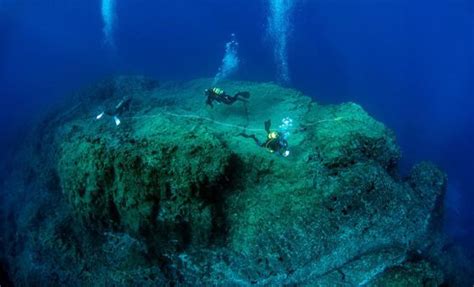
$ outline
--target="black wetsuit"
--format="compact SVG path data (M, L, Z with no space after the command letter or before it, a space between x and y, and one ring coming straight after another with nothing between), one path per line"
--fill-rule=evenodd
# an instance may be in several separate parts
M117 104L109 109L106 110L105 113L106 114L110 116L119 116L126 112L130 109L131 102L131 98L129 97L125 97Z
M223 92L219 94L213 91L213 89L207 89L205 93L207 97L206 104L212 107L213 107L213 102L216 101L216 102L225 104L230 105L237 101L238 100L246 102L246 98L247 100L250 96L250 92L239 92L233 96L231 96Z

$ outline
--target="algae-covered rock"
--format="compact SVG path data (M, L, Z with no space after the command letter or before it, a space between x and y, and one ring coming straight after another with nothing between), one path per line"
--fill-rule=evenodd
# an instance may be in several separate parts
M401 265L392 267L386 271L367 286L403 287L408 286L418 287L431 286L440 286L443 284L444 280L442 272L437 268L425 261L419 262L408 262Z
M317 110L309 114L304 125L309 129L311 137L311 142L314 143L313 148L317 150L323 164L330 169L336 169L340 167L348 167L356 163L372 160L376 162L386 169L391 169L395 167L400 157L400 152L398 147L395 142L394 134L382 124L372 119L359 105L352 103L335 106L331 106Z
M159 234L168 240L177 240L182 243L189 241L198 242L208 242L215 220L215 199L220 197L217 188L225 178L225 173L229 163L231 153L217 137L207 132L201 127L190 131L184 124L158 116L155 120L156 125L151 125L137 129L133 135L125 136L120 134L118 138L109 137L106 133L98 133L95 128L83 129L74 127L66 136L66 140L61 145L58 168L62 188L66 197L76 210L80 218L90 225L100 228L114 228L136 235L142 233Z
M60 223L70 220L74 227L59 233L24 227L22 232L51 238L46 242L62 242L62 253L75 258L76 266L67 266L56 276L73 276L78 285L102 284L119 286L164 284L234 286L246 285L355 286L367 284L373 286L415 286L421 282L442 283L443 279L434 263L410 261L413 253L428 252L432 238L439 228L446 180L444 173L429 163L418 164L405 179L396 171L400 153L393 133L354 103L329 106L319 105L299 92L269 83L225 82L221 86L230 94L248 90L251 96L248 102L206 107L203 92L212 80L197 80L186 83L161 83L141 77L119 77L75 94L78 101L49 123L50 156L58 183L48 192L55 194L61 207L69 211ZM263 123L270 118L273 130L279 130L282 118L292 118L292 126L287 127L290 156L283 157L256 144L251 135L263 142L267 135ZM130 108L120 116L121 124L117 126L107 118L100 119L95 116L104 105L112 105L124 97L131 98ZM12 255L6 259L18 271L12 276L18 280L22 273L36 274L33 268L22 267ZM23 247L21 257L44 245L41 241ZM49 247L50 263L63 258ZM76 234L81 231L87 234L82 240L64 233ZM13 236L7 251L18 247ZM58 216L52 212L44 216L50 220Z

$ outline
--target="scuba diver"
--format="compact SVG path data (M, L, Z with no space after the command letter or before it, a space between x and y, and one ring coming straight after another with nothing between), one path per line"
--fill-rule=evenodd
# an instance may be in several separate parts
M210 89L206 89L204 95L207 97L206 104L213 108L213 102L215 101L219 103L223 103L228 105L232 104L238 100L245 102L247 102L247 100L250 96L250 93L245 91L246 92L239 92L233 96L231 96L225 93L222 89L216 88L208 88Z
M276 152L280 154L281 156L285 157L289 156L290 153L288 149L288 143L285 134L281 132L277 131L270 131L271 124L271 120L267 120L264 124L265 126L265 130L267 133L267 137L266 141L262 143L258 139L255 135L248 135L244 133L238 134L247 138L251 138L260 146L265 148L272 153Z
M98 115L96 117L97 120L101 119L104 115L112 116L116 125L117 126L121 124L121 120L119 118L121 115L130 109L131 99L130 97L124 97L122 100L110 109L107 109Z

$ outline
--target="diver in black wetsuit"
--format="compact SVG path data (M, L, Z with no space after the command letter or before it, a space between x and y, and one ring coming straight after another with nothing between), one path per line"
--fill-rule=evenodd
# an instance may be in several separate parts
M130 110L131 101L131 97L124 97L121 101L114 106L107 109L98 115L97 115L96 119L100 119L105 115L107 115L113 117L114 121L117 126L120 125L121 121L119 118L122 114Z
M267 131L267 138L265 142L260 142L258 138L254 134L250 135L244 133L240 133L240 135L247 138L251 138L260 146L265 148L272 153L277 152L283 157L287 157L290 153L288 149L288 142L283 134L277 131L270 131L271 123L272 121L268 120L264 122L265 128L266 133Z
M231 96L225 93L222 89L216 88L205 89L205 96L207 97L206 102L206 104L210 106L212 109L213 105L214 100L215 101L219 103L223 103L228 105L232 104L238 100L245 102L247 102L247 100L250 96L250 92L239 92L233 96Z

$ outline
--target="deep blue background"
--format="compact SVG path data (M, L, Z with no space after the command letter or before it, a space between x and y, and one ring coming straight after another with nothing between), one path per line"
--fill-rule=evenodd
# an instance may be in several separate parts
M472 0L317 0L298 0L293 19L293 30L289 46L289 62L292 81L290 86L301 90L321 103L358 102L371 114L395 130L404 155L401 167L403 172L416 161L431 160L442 166L448 173L450 182L448 195L449 227L458 236L473 236L474 216L471 205L474 199L474 155L472 148L474 141L474 83L474 5ZM118 22L116 36L117 49L113 52L103 45L100 0L33 0L25 1L3 0L0 4L0 96L1 150L5 153L23 131L38 115L72 91L110 74L127 73L141 73L165 80L184 80L199 77L212 77L220 64L225 43L234 32L240 44L241 67L235 79L274 81L277 77L271 45L265 35L266 15L265 0L174 0L117 0Z

